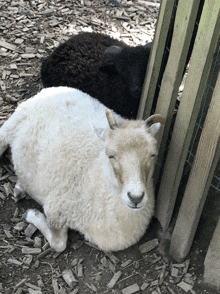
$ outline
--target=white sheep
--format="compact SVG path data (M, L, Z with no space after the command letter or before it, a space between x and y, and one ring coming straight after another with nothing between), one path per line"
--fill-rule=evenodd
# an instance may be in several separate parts
M114 118L113 113L97 100L78 90L66 87L44 89L34 97L20 104L12 115L3 125L0 129L0 156L9 145L15 170L18 177L16 188L26 192L34 199L43 206L44 214L32 209L28 210L26 218L28 222L33 223L42 233L55 251L60 252L66 249L68 227L84 234L86 239L105 251L117 251L128 247L137 242L144 233L153 214L154 206L154 193L152 176L157 152L155 135L159 129L161 123L154 123L159 121L164 123L164 119L159 115L152 116L146 121L133 121L125 120L116 113Z

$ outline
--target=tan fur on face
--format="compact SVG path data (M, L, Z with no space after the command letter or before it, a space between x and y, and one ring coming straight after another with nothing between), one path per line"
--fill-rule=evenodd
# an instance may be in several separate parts
M124 184L126 180L126 169L130 169L132 166L131 161L137 161L138 159L139 170L142 177L142 181L146 181L148 177L152 156L157 155L157 144L156 140L149 134L146 126L143 121L125 121L119 124L119 128L114 130L109 130L108 135L108 139L106 142L106 154L114 156L114 158L110 160L114 170L115 174L118 178L121 183Z

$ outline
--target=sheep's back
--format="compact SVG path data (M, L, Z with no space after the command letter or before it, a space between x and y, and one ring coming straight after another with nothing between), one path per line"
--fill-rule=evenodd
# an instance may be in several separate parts
M70 39L56 48L50 56L43 60L41 70L41 77L44 87L63 86L73 87L81 90L102 102L103 104L119 113L126 118L136 118L140 99L140 97L134 98L130 92L128 80L114 70L112 73L103 71L102 69L105 64L104 57L104 53L107 48L113 45L124 47L128 47L124 42L114 39L107 35L92 33L87 33L83 32L70 38Z
M89 94L93 97L93 95L87 91L91 88L91 83L88 77L94 79L94 75L101 74L100 79L100 84L107 75L103 74L99 69L102 65L105 50L110 46L115 45L124 47L127 45L123 42L112 38L108 35L83 32L73 36L70 39L57 47L50 56L42 61L41 76L44 87L63 86L75 87ZM83 85L85 81L87 83Z

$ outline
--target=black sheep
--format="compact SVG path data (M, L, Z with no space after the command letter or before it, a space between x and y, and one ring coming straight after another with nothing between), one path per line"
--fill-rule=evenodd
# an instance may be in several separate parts
M82 32L73 36L67 41L57 47L51 55L42 61L41 76L44 87L59 86L69 86L79 89L97 99L109 108L113 109L117 113L127 118L136 118L143 84L152 42L144 46L130 47L123 42L100 33Z

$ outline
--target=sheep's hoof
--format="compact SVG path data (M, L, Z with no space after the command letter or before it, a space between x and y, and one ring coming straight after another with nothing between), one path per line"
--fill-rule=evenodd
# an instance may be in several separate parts
M51 248L53 249L58 253L63 252L66 248L66 242L60 242L60 244L53 244L53 243L52 241Z
M45 218L43 214L39 211L36 209L30 209L28 210L27 210L25 219L29 222L35 224L36 220L37 222L41 221L45 222Z
M52 228L48 226L46 218L44 214L39 211L35 209L30 209L26 212L26 216L25 219L30 223L31 223L37 227L45 237L49 243L52 249L53 249L57 252L61 252L65 250L66 248L67 235L67 231L66 229L62 229Z

